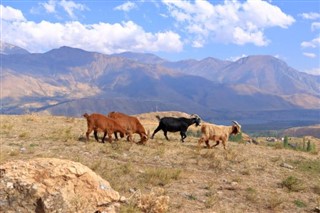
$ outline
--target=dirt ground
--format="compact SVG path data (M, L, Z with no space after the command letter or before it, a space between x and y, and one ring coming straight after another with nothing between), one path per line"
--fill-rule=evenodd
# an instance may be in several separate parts
M316 144L318 150L311 153L286 149L279 146L271 146L229 142L225 151L221 145L213 149L208 149L197 146L198 136L196 127L191 127L185 143L181 143L179 133L167 133L171 141L166 141L162 132L158 132L154 139L148 141L146 145L139 145L127 142L123 138L116 142L103 144L95 141L92 135L89 142L85 143L86 122L85 118L75 118L32 114L30 115L0 115L0 164L14 159L28 159L38 157L50 157L68 159L79 162L87 166L109 182L113 188L128 199L128 203L122 205L120 212L207 212L289 212L315 212L316 208L320 208L320 169L319 144ZM153 196L158 197L165 196L169 198L162 203L166 207L161 210L154 210L152 200L142 209L137 200L147 196ZM158 123L153 115L144 114L140 120L150 134L154 131ZM138 141L138 135L134 139Z

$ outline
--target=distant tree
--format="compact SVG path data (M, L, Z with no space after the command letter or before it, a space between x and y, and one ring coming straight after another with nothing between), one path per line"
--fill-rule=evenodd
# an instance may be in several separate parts
M285 136L284 138L283 145L286 149L288 146L288 136Z
M312 145L310 141L311 140L308 140L307 145L307 152L310 152L312 149Z

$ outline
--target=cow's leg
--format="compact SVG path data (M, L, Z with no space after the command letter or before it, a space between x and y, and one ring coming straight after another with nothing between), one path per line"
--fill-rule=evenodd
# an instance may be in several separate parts
M199 148L202 142L203 144L204 138L201 137L198 141L198 146Z
M209 141L210 140L206 140L205 142L208 149L210 148Z
M155 134L162 129L161 128L159 125L154 131L151 137L151 139L153 139Z
M216 144L212 147L216 147L218 144L219 146L220 140L218 140L217 142L216 140Z
M133 140L132 134L133 133L129 132L127 137L127 141L131 142L135 142Z
M94 130L94 136L97 142L99 142L98 135L97 134L97 130Z
M86 142L90 141L89 140L89 137L90 133L94 130L92 128L88 128L87 132L86 133Z
M118 139L117 132L114 132L115 139L117 142Z
M184 142L184 139L188 136L186 136L185 132L180 131L182 132L180 132L181 137L181 141Z
M112 143L112 132L108 132L108 142L111 143Z
M165 130L163 130L164 134L164 135L167 141L168 140L169 142L169 139L167 135L167 131Z
M226 143L223 139L222 142L223 145L225 151L226 149Z
M107 133L105 130L102 140L102 143L105 143L105 140Z

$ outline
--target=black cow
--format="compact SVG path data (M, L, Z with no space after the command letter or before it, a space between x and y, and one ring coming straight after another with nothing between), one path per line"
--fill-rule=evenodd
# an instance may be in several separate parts
M151 137L152 140L154 136L159 130L162 130L164 133L164 135L169 142L169 138L167 136L167 132L178 132L179 130L181 137L181 141L184 142L184 140L187 136L186 137L186 132L189 126L193 124L196 124L194 125L199 126L201 122L201 118L197 115L194 114L193 117L189 118L179 117L181 118L170 117L166 117L160 118L159 116L155 116L157 117L159 121L159 125L158 126L154 131Z

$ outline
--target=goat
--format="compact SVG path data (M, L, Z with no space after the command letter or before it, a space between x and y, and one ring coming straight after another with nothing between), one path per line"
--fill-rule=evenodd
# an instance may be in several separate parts
M159 121L159 125L158 126L154 131L151 137L152 140L154 136L159 130L162 130L164 133L165 138L169 141L169 139L167 136L167 132L178 132L179 130L181 137L181 141L184 142L184 140L187 136L186 137L186 132L189 126L193 124L196 124L194 125L199 126L201 122L201 118L197 115L194 114L190 116L195 116L191 118L179 117L181 118L167 117L160 118L160 116L156 116Z
M120 136L122 137L126 134L127 134L126 130L121 126L113 119L107 117L101 114L95 113L89 115L86 113L82 115L87 119L87 124L88 128L86 134L86 139L87 143L89 140L89 136L92 131L94 131L94 136L97 142L99 142L97 134L98 130L104 132L104 135L102 139L102 143L104 143L107 133L108 135L108 140L111 144L112 140L112 134L118 132L120 132Z
M137 143L141 143L143 144L147 142L148 138L148 136L145 130L145 129L137 118L133 116L130 116L120 112L110 112L107 116L117 121L128 133L127 141L133 141L132 136L132 134L136 133L139 134L140 138L140 141ZM117 138L117 133L116 132L114 133L116 140Z
M226 148L226 142L228 141L230 134L236 135L241 132L241 126L238 122L234 121L232 122L235 123L231 126L225 126L212 124L208 123L204 123L201 128L201 137L198 141L198 146L200 146L204 141L206 144L207 148L210 148L217 146L221 141L225 150ZM211 147L210 147L209 142L209 140L213 140L217 143Z

